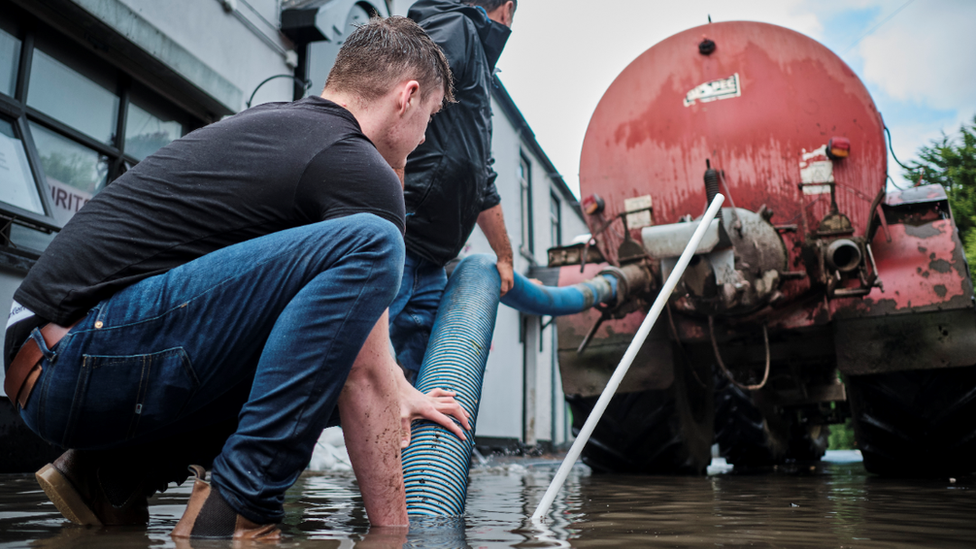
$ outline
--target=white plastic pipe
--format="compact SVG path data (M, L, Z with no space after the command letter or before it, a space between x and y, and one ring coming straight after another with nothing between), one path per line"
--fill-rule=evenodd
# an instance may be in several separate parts
M533 520L539 520L547 514L552 503L595 428L649 333L657 320L703 238L712 220L718 213L725 198L722 194L717 194L709 206L692 237L663 286L651 308L583 426L532 517Z

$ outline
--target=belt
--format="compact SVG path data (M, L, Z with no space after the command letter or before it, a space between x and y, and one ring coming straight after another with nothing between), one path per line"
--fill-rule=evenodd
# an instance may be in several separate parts
M11 363L4 381L4 390L12 403L17 404L24 408L37 380L42 372L41 362L44 357L42 351L31 336L22 346ZM72 325L65 327L52 323L48 323L40 328L40 332L48 348L54 347L79 321L75 321Z

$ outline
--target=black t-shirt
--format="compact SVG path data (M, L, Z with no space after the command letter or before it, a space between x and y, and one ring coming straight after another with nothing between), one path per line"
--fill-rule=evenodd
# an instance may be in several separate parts
M315 96L297 102L262 105L198 130L170 144L138 164L95 197L71 219L34 266L14 296L17 301L41 317L68 326L101 300L138 281L159 274L220 248L282 230L357 213L371 213L388 220L404 232L404 201L399 179L360 128L353 114L338 105Z

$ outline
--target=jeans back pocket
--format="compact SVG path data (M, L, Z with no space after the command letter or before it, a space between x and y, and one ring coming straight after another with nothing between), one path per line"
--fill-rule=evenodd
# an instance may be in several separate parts
M64 443L66 447L91 448L116 444L164 427L178 419L199 385L189 357L183 348L179 347L148 354L120 356L83 355L83 370L73 402L71 416Z

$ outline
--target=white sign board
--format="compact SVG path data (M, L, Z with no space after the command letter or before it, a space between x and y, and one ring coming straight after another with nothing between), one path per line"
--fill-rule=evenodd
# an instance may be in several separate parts
M651 211L646 209L652 207L652 200L650 195L646 195L637 197L625 199L624 203L626 212L631 212L639 210L644 210L639 212L627 215L627 225L629 229L637 229L653 225Z
M829 194L831 190L830 182L834 184L833 163L826 155L826 144L813 151L807 153L804 148L799 165L803 192L807 195ZM822 182L824 185L815 185Z

